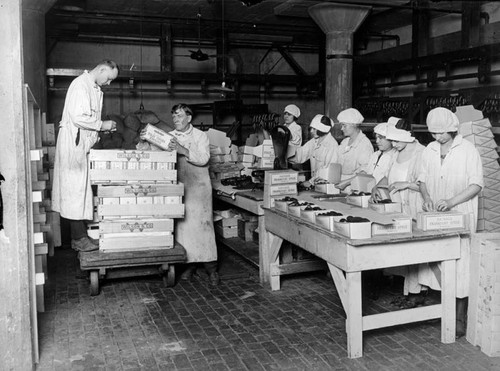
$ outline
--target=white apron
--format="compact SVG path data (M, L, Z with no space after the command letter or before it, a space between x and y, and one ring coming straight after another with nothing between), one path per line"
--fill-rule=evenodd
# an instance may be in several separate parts
M56 148L52 194L53 210L59 212L63 218L78 220L93 220L93 199L88 170L88 154L91 148L98 140L98 131L101 127L102 92L99 86L93 82L87 72L73 80L68 90L59 129ZM79 132L78 146L76 143Z
M188 263L217 261L217 250L213 222L212 188L208 170L209 148L208 138L205 133L193 127L185 134L180 134L176 131L169 132L176 136L181 145L190 150L190 159L193 163L189 162L185 156L178 156L178 180L184 184L185 188L184 196L185 210L185 218L176 220L175 233L175 239L186 249Z

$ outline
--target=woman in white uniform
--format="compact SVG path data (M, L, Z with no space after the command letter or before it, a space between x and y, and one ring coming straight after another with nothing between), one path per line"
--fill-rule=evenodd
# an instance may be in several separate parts
M289 145L292 145L298 147L302 146L302 127L295 121L300 117L301 113L299 108L295 105L291 104L286 106L284 110L284 114L283 114L285 126L290 130L291 136L289 141Z
M426 120L429 131L435 140L424 149L418 179L423 200L423 211L442 211L455 210L470 214L469 226L471 233L476 231L478 215L478 195L484 185L482 165L479 152L472 143L466 140L458 132L459 121L455 114L445 108L439 107L430 111ZM470 277L469 271L470 255L470 237L461 238L461 256L457 263L456 275L457 293L457 336L463 336L465 332L468 293ZM428 264L424 264L419 267L419 283L430 287L439 290L440 285Z
M361 171L367 166L374 151L373 147L370 141L360 129L359 125L363 122L364 118L359 111L353 108L349 108L340 112L337 117L337 119L341 125L341 129L346 138L341 143L339 147L339 162L342 167L342 179L344 180L352 177Z
M388 175L389 170L395 157L397 152L393 147L391 141L386 138L388 127L390 126L389 122L377 124L374 129L376 143L378 150L372 154L366 166L362 168L365 173L371 175L375 178L376 183Z
M303 163L310 159L312 177L309 181L314 182L317 178L318 170L328 168L331 163L338 163L338 143L333 137L330 132L334 124L332 120L326 116L319 114L313 118L310 124L311 139L303 146L298 148L294 156L289 159L291 163Z
M414 138L409 131L390 127L387 131L387 139L391 141L393 146L397 152L396 157L389 170L388 179L388 189L392 202L401 202L403 213L407 214L415 220L418 212L422 211L422 204L423 200L420 193L417 179L420 166L421 156L425 147ZM405 296L410 295L408 303L422 301L423 297L414 296L409 294L420 294L422 287L418 281L418 265L405 266L386 269L386 273L402 276L405 278L403 290Z

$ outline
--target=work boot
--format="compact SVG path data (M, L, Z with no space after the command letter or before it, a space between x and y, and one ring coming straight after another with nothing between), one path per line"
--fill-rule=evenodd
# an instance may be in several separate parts
M184 271L180 276L180 279L185 281L189 281L192 280L196 267L194 264L191 264L187 266L187 267Z
M458 339L466 335L467 312L468 303L468 299L466 298L457 298L456 301L456 339Z
M211 262L205 262L204 265L205 269L207 272L209 276L209 281L211 285L216 286L220 283L220 278L217 272L217 261L213 261Z
M92 243L88 237L83 237L79 239L71 241L72 245L72 248L80 252L87 252L94 251L99 249L99 247Z

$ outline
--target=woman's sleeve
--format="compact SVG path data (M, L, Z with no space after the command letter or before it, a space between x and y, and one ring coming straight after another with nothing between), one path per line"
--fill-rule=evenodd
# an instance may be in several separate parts
M360 146L359 151L357 154L357 168L355 169L355 173L356 173L367 167L369 163L371 157L374 151L373 152L373 147L370 141L366 138L366 141L363 141L363 144Z
M429 157L429 151L426 147L422 152L419 163L416 170L417 174L417 182L427 183L427 175L429 164L428 165Z
M87 90L82 84L74 84L68 91L68 95L66 98L67 111L69 114L71 121L76 127L87 130L99 131L102 126L102 120L96 116L91 106L91 99Z
M209 141L208 137L205 133L201 132L194 135L194 140L190 143L189 148L189 156L187 161L197 166L203 166L207 164L210 158Z
M297 124L291 131L291 135L290 144L297 146L301 146L302 142L302 128Z
M291 162L298 163L303 163L311 158L312 154L312 150L314 145L314 139L310 139L304 146L297 148L295 155L290 159Z
M468 177L468 185L475 184L482 188L484 187L483 168L481 160L480 155L476 148L470 145L468 152L466 161L466 166Z

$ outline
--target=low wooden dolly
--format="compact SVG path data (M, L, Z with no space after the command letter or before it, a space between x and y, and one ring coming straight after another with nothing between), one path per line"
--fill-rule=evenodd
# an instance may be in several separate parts
M184 247L176 242L174 248L168 248L141 251L119 252L106 252L96 251L79 254L80 266L81 270L86 271L90 271L90 295L94 296L99 294L99 280L106 278L118 278L140 276L158 274L162 275L163 280L167 287L172 287L175 283L175 264L185 262L186 258L186 253Z

